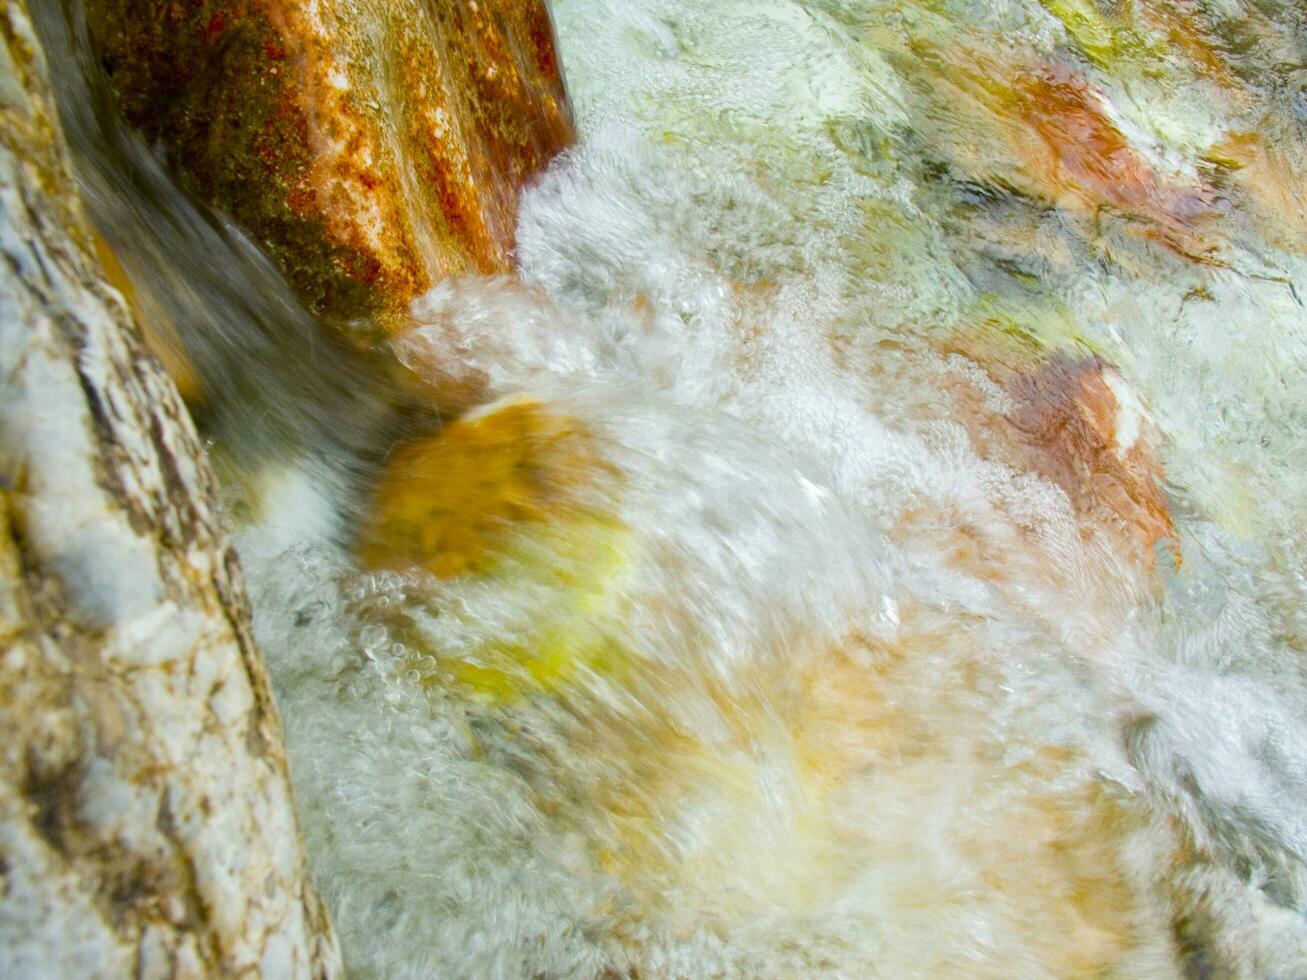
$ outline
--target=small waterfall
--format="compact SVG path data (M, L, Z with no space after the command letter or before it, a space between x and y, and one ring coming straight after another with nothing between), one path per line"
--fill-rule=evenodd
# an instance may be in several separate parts
M124 123L76 3L40 11L62 112L94 222L229 472L233 520L286 730L306 842L353 973L375 977L1300 975L1305 972L1307 525L1307 337L1303 329L1304 28L1292 5L860 0L558 0L552 6L578 140L525 186L517 211L513 273L448 275L400 309L337 318L305 302L248 234L185 188L155 148Z

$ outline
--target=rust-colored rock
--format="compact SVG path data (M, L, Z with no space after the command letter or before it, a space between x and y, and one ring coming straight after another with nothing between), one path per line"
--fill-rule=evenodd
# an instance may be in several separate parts
M1163 476L1158 455L1158 435L1124 380L1098 357L1054 357L1036 371L1016 378L1009 386L1017 405L1007 419L1021 434L1026 465L1060 486L1081 513L1105 512L1114 516L1146 549L1173 535L1172 521L1162 484ZM1178 547L1173 540L1174 558L1180 560Z
M325 0L310 5L269 0L86 0L89 32L129 120L166 153L170 164L202 199L231 216L270 252L304 300L317 312L341 318L398 310L445 274L510 271L518 190L572 139L572 127L544 0Z
M1208 261L1217 245L1212 226L1226 205L1217 189L1200 179L1170 172L1125 132L1107 110L1111 100L1095 80L1080 69L1030 51L995 52L959 46L936 51L923 47L921 63L933 74L934 96L949 124L933 133L959 170L981 183L1009 188L1086 220L1086 232L1097 236L1098 220L1105 212L1125 215L1137 224L1137 233L1176 253L1197 261Z
M961 418L978 450L984 455L1038 475L1061 488L1085 526L1114 530L1139 547L1151 566L1155 545L1168 542L1174 562L1182 560L1165 489L1165 476L1161 459L1161 434L1128 383L1117 370L1095 355L1062 353L1033 355L964 341L943 348L981 367L1005 403L1001 411L981 390L964 381L955 392L962 410Z

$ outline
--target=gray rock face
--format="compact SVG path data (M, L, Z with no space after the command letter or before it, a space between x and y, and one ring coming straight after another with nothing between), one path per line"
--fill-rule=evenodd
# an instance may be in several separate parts
M0 247L6 265L0 289L0 631L4 639L0 694L0 974L7 977L337 976L341 959L328 917L306 875L287 775L280 724L250 629L240 568L214 511L214 481L177 390L145 349L117 294L107 287L93 258L49 93L42 55L22 0L10 0L0 13Z

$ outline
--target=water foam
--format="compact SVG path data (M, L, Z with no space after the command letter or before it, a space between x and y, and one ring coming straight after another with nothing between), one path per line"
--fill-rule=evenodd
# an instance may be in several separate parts
M1236 241L1223 269L1166 265L1170 278L1149 278L1081 259L1067 229L1047 226L1039 285L1007 286L1054 334L1059 315L1106 362L1121 454L1160 429L1180 566L1082 508L1061 485L976 435L1015 412L1014 388L938 339L971 326L995 283L975 270L990 245L959 230L911 154L923 111L911 70L866 39L877 18L928 18L928 4L565 0L554 8L582 139L525 197L518 227L522 281L447 281L417 304L399 356L439 383L477 380L489 409L526 397L582 425L619 476L481 580L360 572L327 531L289 548L257 526L242 535L261 641L277 681L310 851L355 973L377 976L772 976L1173 974L1185 967L1292 976L1307 970L1302 910L1307 697L1299 652L1304 591L1299 418L1304 379L1296 258ZM621 669L586 667L558 689L504 701L469 694L441 665L497 666L498 650L530 648L555 620L574 649L611 648ZM1017 29L1036 46L1057 41L1041 6L987 4L981 30ZM604 514L603 560L593 560L591 510Z

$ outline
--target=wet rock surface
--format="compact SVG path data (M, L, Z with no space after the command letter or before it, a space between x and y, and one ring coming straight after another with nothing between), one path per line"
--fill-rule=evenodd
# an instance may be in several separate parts
M511 270L517 193L573 136L547 8L542 0L423 3L419 0L343 0L309 5L235 0L177 3L166 0L88 0L86 12L91 39L129 121L165 154L171 167L202 200L234 218L273 257L304 301L316 312L342 318L397 310L448 274Z
M50 96L43 57L23 3L11 2L0 13L0 244L7 274L0 278L0 360L6 375L0 424L0 746L0 973L7 977L332 977L340 974L340 955L326 911L308 879L289 782L281 725L251 632L243 576L217 515L216 486L187 411L97 266Z

